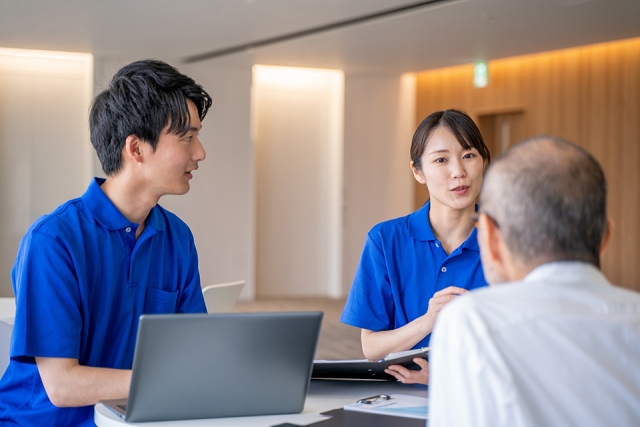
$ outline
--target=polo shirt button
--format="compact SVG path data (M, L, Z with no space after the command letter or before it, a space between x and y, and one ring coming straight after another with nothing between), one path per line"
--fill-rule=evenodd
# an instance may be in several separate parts
M436 241L435 246L439 248L439 245Z
M443 273L447 271L446 267L442 267L441 270Z
M131 232L131 227L128 227L124 230L128 233Z

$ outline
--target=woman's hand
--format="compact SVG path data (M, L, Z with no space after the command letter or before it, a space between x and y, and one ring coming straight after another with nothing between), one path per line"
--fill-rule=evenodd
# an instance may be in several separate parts
M400 365L392 365L385 369L386 373L395 377L399 381L406 384L428 384L429 373L428 370L428 362L422 358L415 358L412 360L422 368L419 370L410 370Z
M415 319L409 323L397 329L380 331L375 331L364 329L361 332L361 338L363 353L366 358L370 360L380 360L387 356L389 353L408 350L412 348L432 332L436 317L444 305L457 296L469 292L464 289L452 286L438 292L430 299L427 313Z
M436 292L432 298L429 301L428 311L423 317L427 323L428 334L432 332L436 319L443 307L455 297L468 293L469 291L465 289L451 286L440 291Z

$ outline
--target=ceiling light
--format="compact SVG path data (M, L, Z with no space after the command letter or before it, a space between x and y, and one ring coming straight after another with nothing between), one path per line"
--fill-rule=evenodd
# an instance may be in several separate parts
M476 88L485 88L488 84L488 66L486 62L479 62L474 65L474 74L473 83Z

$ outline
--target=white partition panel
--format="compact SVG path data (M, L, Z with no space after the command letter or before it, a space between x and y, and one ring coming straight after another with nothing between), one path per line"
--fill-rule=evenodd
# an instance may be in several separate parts
M92 149L88 134L88 111L92 95L93 60L91 55L58 52L0 49L0 297L13 296L10 274L20 239L34 220L69 199L80 196L88 184L92 173Z
M345 115L344 186L345 214L343 230L343 294L348 294L359 262L368 231L379 222L409 214L412 210L414 178L409 168L411 139L415 129L415 76L411 74L386 76L346 74L345 83Z
M257 213L256 218L256 279L258 296L314 296L341 297L342 181L344 78L342 71L260 66L254 66L252 107L256 160Z

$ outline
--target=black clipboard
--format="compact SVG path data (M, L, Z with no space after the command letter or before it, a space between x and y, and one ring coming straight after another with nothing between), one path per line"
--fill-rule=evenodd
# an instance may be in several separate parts
M401 365L412 370L418 370L421 368L412 360L417 357L428 359L429 347L424 348L411 350L391 354L384 359L377 361L370 361L366 359L358 360L314 360L313 369L310 379L328 379L388 381L396 381L396 378L385 373L384 370L391 365Z

